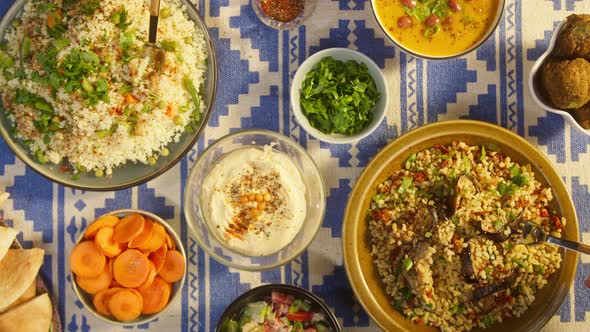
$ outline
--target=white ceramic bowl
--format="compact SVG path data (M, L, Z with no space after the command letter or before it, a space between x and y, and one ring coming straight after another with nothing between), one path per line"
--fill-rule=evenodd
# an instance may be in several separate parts
M385 116L389 100L387 83L381 70L374 61L360 52L345 48L332 48L320 51L311 56L300 65L292 81L290 93L290 97L291 107L298 122L308 133L319 140L330 143L341 144L356 142L372 133L379 125ZM312 127L307 118L303 113L300 106L300 91L302 83L307 73L313 69L322 59L329 56L340 61L353 60L357 62L361 62L366 64L370 75L371 75L381 96L379 100L372 110L374 114L372 121L363 131L355 135L349 136L338 134L325 134L318 130Z
M549 57L555 46L557 38L559 35L561 30L565 25L567 21L563 20L555 29L547 50L537 59L532 68L529 75L528 83L532 98L539 106L549 112L561 115L570 125L586 135L590 136L590 130L583 128L574 118L569 112L561 109L554 108L548 100L543 95L539 80L537 77L545 60Z

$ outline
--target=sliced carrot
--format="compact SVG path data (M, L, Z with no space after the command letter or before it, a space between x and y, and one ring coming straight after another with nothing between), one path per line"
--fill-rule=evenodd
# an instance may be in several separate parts
M168 303L171 292L171 285L166 282L160 277L156 277L150 286L147 288L139 291L143 299L143 305L142 314L152 314L157 313L163 310Z
M110 288L123 288L123 286L119 283L118 283L114 277L114 275L111 282L111 283L109 287Z
M167 252L165 261L162 268L158 273L166 282L173 283L181 279L185 272L185 263L184 258L180 252L175 250Z
M146 280L142 285L137 288L138 291L146 289L151 285L157 275L156 267L152 261L150 261L150 272Z
M164 245L166 237L166 230L162 225L158 223L154 223L152 233L152 235L148 241L140 246L138 248L144 252L152 252L157 250Z
M137 248L143 245L145 245L152 235L152 233L154 222L147 218L145 218L144 227L141 233L131 240L128 244L129 248Z
M128 249L116 258L113 267L113 273L117 282L123 286L129 288L134 288L138 287L144 283L149 275L150 269L149 259L140 251L135 249Z
M163 267L168 249L167 245L164 245L157 250L149 254L149 260L153 262L156 269L156 272L159 272L162 268Z
M130 289L122 289L112 295L108 301L108 308L110 312L117 320L122 321L130 321L134 320L140 316L143 306L143 298L137 291Z
M88 278L92 278L96 277L103 272L106 262L106 258L103 254L98 246L92 241L83 241L76 245L73 249L70 255L70 267L73 273L80 277Z
M114 232L114 228L110 227L105 227L100 229L97 233L95 237L95 242L102 251L105 256L112 258L119 255L126 248L125 244L114 241L113 236Z
M108 302L113 294L117 293L119 291L123 289L116 287L114 288L110 288L102 291L94 295L93 300L93 305L97 312L103 315L109 316L111 315L110 311L108 307Z
M114 231L113 239L117 242L122 243L126 243L130 241L135 237L139 235L143 230L145 222L145 218L140 214L132 213L122 218L119 223L115 226Z
M169 233L166 233L166 240L165 242L169 250L175 250L176 248L176 244L174 240L172 238Z
M130 93L126 93L124 96L125 100L128 104L135 104L139 102L141 100L134 95Z
M109 215L98 219L88 226L84 234L84 238L87 240L95 239L94 238L96 234L101 228L108 227L114 227L118 223L119 219L117 216Z
M85 278L78 276L76 277L76 281L79 287L85 291L90 294L95 294L100 292L109 288L112 280L112 263L108 262L110 263L105 264L105 267L102 273L98 276L94 278Z

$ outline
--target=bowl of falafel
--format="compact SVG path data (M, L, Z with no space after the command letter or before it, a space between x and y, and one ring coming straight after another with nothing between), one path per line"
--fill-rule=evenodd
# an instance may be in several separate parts
M572 14L557 26L546 52L533 65L529 78L529 87L534 101L546 111L562 115L570 125L590 136L590 14Z

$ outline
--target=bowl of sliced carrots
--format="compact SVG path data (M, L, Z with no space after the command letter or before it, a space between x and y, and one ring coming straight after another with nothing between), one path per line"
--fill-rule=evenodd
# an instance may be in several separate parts
M129 209L114 211L102 216L89 225L78 240L70 255L70 267L75 292L86 308L96 316L112 324L124 326L133 326L146 323L159 317L179 295L186 276L186 255L180 240L172 228L162 219L156 215L145 211Z

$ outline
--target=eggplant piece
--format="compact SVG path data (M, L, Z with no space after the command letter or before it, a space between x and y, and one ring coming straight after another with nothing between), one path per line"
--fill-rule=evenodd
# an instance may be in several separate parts
M449 211L450 217L454 215L459 206L460 201L461 197L461 193L467 188L473 188L476 194L481 191L481 187L475 178L468 174L460 176L457 180L455 187L451 195L449 196L448 201Z
M462 263L462 265L460 273L466 283L473 284L477 282L473 266L473 263L469 246L462 250L460 256Z
M482 314L487 314L494 310L494 309L497 305L495 297L491 296L488 296L476 303L476 305Z
M510 223L505 223L503 227L499 231L495 233L485 231L481 228L481 224L477 225L479 229L485 237L497 243L501 243L506 241L511 238L518 228L518 226L522 219L523 211L515 218L515 220ZM509 234L505 234L507 229L510 230Z
M407 256L411 259L414 268L407 270L403 269L402 274L408 287L416 293L418 293L417 289L428 282L424 279L427 275L420 273L418 273L415 267L419 261L429 259L431 255L430 252L430 246L427 241L421 241L416 244L414 250ZM422 309L426 311L432 312L432 308L426 305L419 300L418 301L421 305Z
M414 233L423 235L427 232L435 233L434 232L439 223L439 219L435 207L424 204L420 204L417 208L415 213L411 217L409 221L413 227Z
M472 294L472 301L476 302L481 300L486 297L490 296L499 291L508 289L515 279L514 274L500 282L494 284L482 286L475 289Z

